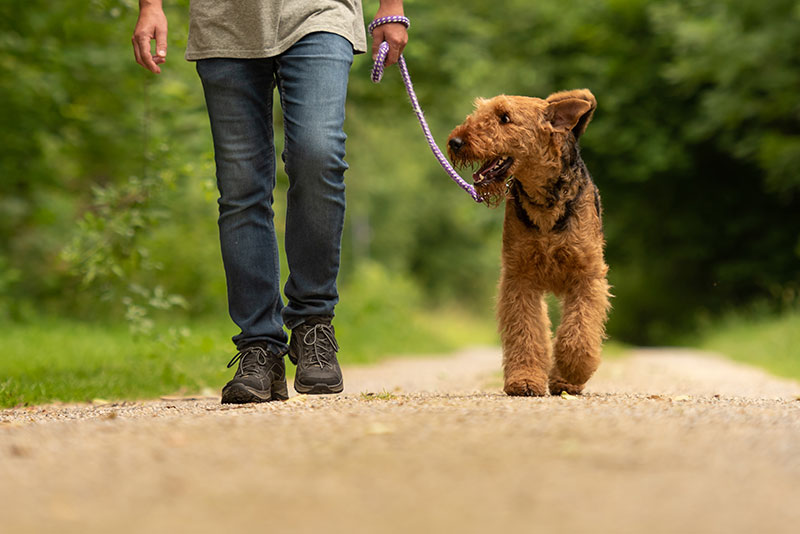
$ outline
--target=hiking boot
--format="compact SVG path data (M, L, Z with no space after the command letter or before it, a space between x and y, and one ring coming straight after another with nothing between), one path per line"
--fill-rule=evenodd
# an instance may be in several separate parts
M256 402L263 402L288 399L288 392L285 375L285 367L283 357L273 354L260 345L251 345L241 350L229 363L227 367L230 368L238 362L239 366L232 380L225 385L222 391L222 404L238 404Z
M294 388L298 393L311 394L324 394L339 393L343 391L343 376L336 355L339 349L330 316L309 318L306 322L296 327L292 330L289 348L289 358L297 367L294 384Z

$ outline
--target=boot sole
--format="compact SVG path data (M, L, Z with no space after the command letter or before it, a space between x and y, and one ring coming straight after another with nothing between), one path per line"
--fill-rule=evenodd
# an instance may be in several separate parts
M294 387L297 392L301 394L332 394L341 393L343 390L343 380L336 384L331 385L329 384L320 383L312 385L306 385L295 380Z
M283 401L288 400L288 390L285 381L281 383L273 383L271 391L258 390L242 384L235 384L227 385L223 388L221 404L238 404L255 403L275 401Z

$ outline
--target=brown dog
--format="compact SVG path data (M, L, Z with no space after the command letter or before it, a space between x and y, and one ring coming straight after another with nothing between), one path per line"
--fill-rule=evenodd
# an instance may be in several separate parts
M594 113L596 101L590 91L583 89L552 94L546 99L502 95L488 100L479 99L473 114L451 132L448 142L449 156L454 163L464 165L480 162L482 166L473 174L476 189L489 205L506 199L503 233L502 264L497 314L503 349L504 389L508 395L540 395L580 392L599 365L610 294L606 276L608 268L603 259L604 242L599 194L579 154L578 142ZM554 293L562 301L562 318L553 344L544 296L547 291Z

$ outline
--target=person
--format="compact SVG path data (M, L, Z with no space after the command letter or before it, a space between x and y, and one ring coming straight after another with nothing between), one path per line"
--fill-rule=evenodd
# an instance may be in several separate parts
M337 284L345 205L345 136L343 128L348 77L354 54L367 51L361 0L299 0L294 2L191 0L186 60L195 61L205 96L213 140L219 198L219 235L227 285L229 314L241 332L232 338L238 351L227 367L239 366L222 391L222 403L262 402L288 399L284 355L297 365L294 387L300 394L340 393L343 389L343 379L337 358L338 346L331 322L338 299ZM272 124L273 91L278 88L286 137L282 157L289 180L285 232L285 250L290 272L284 288L286 306L280 295L279 256L272 209L276 172L276 159ZM141 66L158 75L166 62L168 25L161 0L142 0L132 40L135 58ZM380 26L373 31L373 58L383 40L391 46L386 65L395 64L409 39L404 24L394 23ZM403 0L381 0L376 17L403 15ZM283 326L292 331L289 340Z

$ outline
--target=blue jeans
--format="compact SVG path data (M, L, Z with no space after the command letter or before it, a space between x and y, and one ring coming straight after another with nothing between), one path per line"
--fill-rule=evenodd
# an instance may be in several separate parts
M290 330L314 315L333 315L338 298L336 279L338 274L345 205L345 136L343 128L348 77L353 58L353 46L343 37L329 33L311 33L279 56L260 59L238 59L218 58L198 60L196 67L203 85L212 130L219 192L219 226L222 255L226 276L230 317L242 331L232 339L239 349L260 341L279 354L288 352L285 324ZM280 292L279 254L273 218L273 191L276 179L276 161L272 123L273 88L278 87L284 119L285 145L282 157L289 180L285 234L285 247L290 274L283 291L289 303L284 307Z

